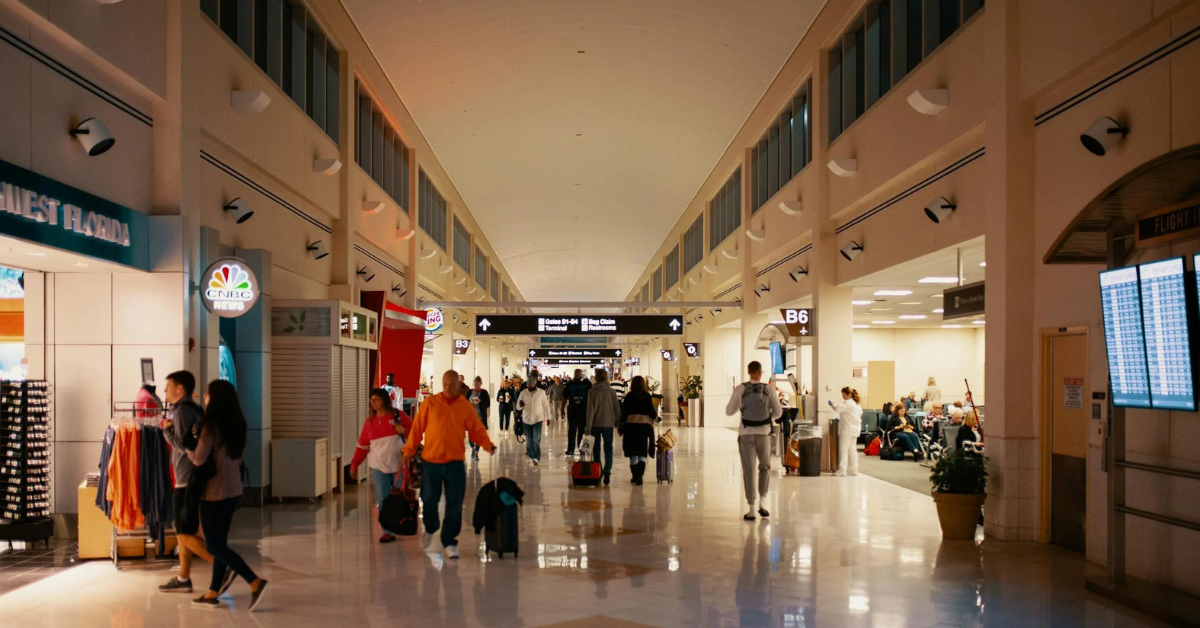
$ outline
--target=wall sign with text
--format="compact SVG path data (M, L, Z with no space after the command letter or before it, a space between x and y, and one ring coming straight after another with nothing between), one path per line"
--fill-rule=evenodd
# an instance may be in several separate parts
M467 353L471 343L471 339L454 339L454 355L464 355Z
M589 358L602 358L606 359L621 358L623 355L623 350L618 348L599 348L595 349L530 349L528 352L528 357L533 358L572 358L576 359Z
M440 309L431 307L426 309L425 328L426 333L432 333L438 331L443 326L444 320L444 315Z
M201 300L207 309L221 317L228 318L238 317L249 311L258 300L260 293L258 281L252 270L239 258L221 258L209 265L202 276L204 280L201 291Z
M784 323L790 336L806 337L810 337L814 335L813 315L813 310L809 308L799 309L792 308L780 310L784 318Z
M985 282L978 282L960 287L948 288L943 291L943 317L945 321L985 314Z
M681 315L627 315L587 316L575 314L551 315L476 314L475 319L476 334L493 336L500 335L532 335L552 334L556 336L621 336L634 335L673 336L682 335L684 325Z

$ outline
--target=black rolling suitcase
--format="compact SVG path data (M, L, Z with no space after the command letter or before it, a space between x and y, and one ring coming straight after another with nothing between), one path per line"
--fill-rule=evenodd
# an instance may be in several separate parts
M493 527L485 530L486 552L496 552L501 559L509 552L515 557L519 556L518 506L514 505L509 505L502 508Z

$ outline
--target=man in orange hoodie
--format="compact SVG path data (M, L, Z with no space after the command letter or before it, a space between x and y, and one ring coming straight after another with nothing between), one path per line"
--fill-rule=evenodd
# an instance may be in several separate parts
M430 546L432 535L440 529L445 558L458 559L457 537L461 530L466 481L464 458L466 454L465 438L468 434L473 442L494 455L496 448L470 402L462 396L459 374L452 369L444 373L442 380L443 392L426 399L419 408L403 452L405 468L423 441L421 494L425 531L420 542L425 547ZM438 506L444 490L446 499L445 522L439 522Z

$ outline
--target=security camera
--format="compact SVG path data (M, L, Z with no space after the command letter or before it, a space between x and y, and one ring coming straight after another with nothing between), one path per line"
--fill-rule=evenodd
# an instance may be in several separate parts
M251 218L254 213L247 201L239 196L231 201L223 207L224 210L231 213L237 224L242 224Z
M863 246L855 241L851 241L840 250L841 255L848 261L852 261L860 255L863 250Z
M789 271L789 276L794 282L798 282L799 280L804 278L808 273L806 269L800 266L797 266Z
M80 123L69 132L72 137L79 141L89 156L98 156L109 150L115 144L115 140L102 120L98 118L88 118Z
M761 297L761 293L770 292L770 287L766 284L760 284L754 291L757 297Z
M313 258L315 260L319 260L329 255L328 245L322 241L324 240L318 240L308 245L306 249Z
M1108 150L1120 139L1127 135L1129 130L1110 117L1100 117L1080 137L1080 141L1088 151L1098 156L1104 156Z
M944 197L939 196L934 199L924 209L925 214L930 220L936 224L940 224L942 220L946 219L956 208L957 206Z
M357 275L364 278L364 282L368 283L376 277L375 273L370 271L369 267L365 266L357 270Z

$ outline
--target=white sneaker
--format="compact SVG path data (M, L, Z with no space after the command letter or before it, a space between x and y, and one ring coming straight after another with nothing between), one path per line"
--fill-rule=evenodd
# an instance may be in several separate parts
M422 534L420 539L420 543L423 548L428 548L431 544L433 538L432 534L426 532Z
M841 470L837 470L833 475L836 477L844 477L846 476L846 472Z
M460 557L459 552L457 546L449 546L444 549L444 554L447 559L459 559Z
M859 474L859 472L857 471L853 471L848 473L849 476L858 476Z

